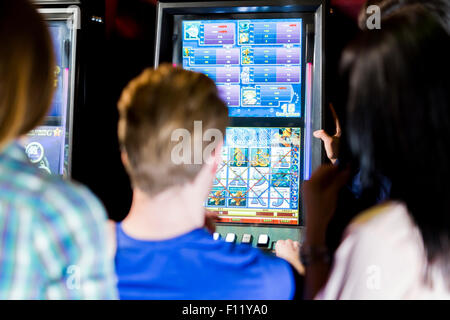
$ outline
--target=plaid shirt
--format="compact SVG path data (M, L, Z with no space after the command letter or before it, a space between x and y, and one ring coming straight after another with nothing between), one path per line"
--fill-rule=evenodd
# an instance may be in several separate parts
M43 173L30 163L23 148L15 141L0 152L0 299L112 299L117 298L113 259L108 256L106 245L106 216L102 205L86 188Z

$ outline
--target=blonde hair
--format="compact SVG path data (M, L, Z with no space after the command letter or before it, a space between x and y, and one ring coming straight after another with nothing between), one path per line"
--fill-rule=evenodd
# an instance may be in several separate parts
M29 2L24 0L1 0L0 5L0 37L1 41L0 50L0 149L17 137L27 133L41 122L47 113L50 105L54 89L54 70L55 66L51 39L46 25L41 16Z
M165 63L155 70L151 69L144 70L142 74L130 82L123 92L118 105L120 116L118 129L119 141L128 158L128 164L126 168L130 176L133 186L138 188L150 195L155 195L172 186L180 185L193 180L202 168L202 164L175 164L171 158L171 153L176 143L171 138L174 131L178 129L186 129L190 134L194 134L194 121L201 121L203 130L217 129L224 134L228 119L228 108L218 95L217 89L213 81L203 74L172 67ZM207 145L203 142L203 151Z

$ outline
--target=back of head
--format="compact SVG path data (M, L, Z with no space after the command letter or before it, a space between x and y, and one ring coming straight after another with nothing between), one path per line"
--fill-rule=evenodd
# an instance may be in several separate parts
M228 119L228 108L219 96L214 82L204 74L185 70L165 64L155 70L147 69L139 76L130 82L123 92L118 105L120 114L119 127L119 137L120 143L128 158L126 168L130 176L133 186L153 196L173 186L182 185L188 182L192 182L202 168L204 159L196 159L199 154L201 158L212 140L208 133L208 129L217 129L223 138ZM179 151L179 138L183 138L185 149ZM187 161L180 161L173 156L178 157L181 152L181 158ZM213 139L220 139L215 135Z
M448 200L450 193L450 83L448 79L450 72L450 53L449 36L439 23L420 5L404 6L384 20L380 30L365 30L344 52L341 66L344 79L349 85L348 106L348 124L349 142L353 152L358 156L361 166L362 180L366 187L381 177L387 177L392 184L391 198L403 201L407 206L422 235L429 263L441 262L449 285L450 285L450 204Z
M53 52L50 35L45 23L40 15L32 5L26 0L0 0L0 37L1 41L0 50L0 149L13 139L30 131L42 121L49 109L55 84Z

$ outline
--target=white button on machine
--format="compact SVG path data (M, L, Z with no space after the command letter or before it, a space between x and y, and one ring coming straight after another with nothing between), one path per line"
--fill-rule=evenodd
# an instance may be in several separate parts
M225 242L234 243L236 239L236 235L233 233L229 233L226 235Z
M257 246L262 247L268 247L269 243L269 236L266 234L260 234L258 238Z
M215 240L219 240L220 238L220 234L217 232L216 231L213 235L213 239Z
M252 235L250 234L244 234L241 241L242 244L251 244L252 240Z

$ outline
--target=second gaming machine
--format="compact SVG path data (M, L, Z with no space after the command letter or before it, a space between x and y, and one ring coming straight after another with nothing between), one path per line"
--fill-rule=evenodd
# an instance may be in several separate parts
M77 41L77 31L79 27L80 11L80 1L35 0L34 3L47 23L52 41L56 63L54 72L55 78L55 91L51 107L42 125L29 132L26 139L22 140L29 160L45 173L67 177L71 177L72 131L72 123L75 98L76 59Z
M245 243L272 251L276 240L283 239L302 240L303 225L301 184L322 161L321 142L312 137L312 131L322 128L322 113L324 101L323 84L324 17L325 13L324 1L305 0L301 1L250 1L159 3L158 10L155 61L155 66L164 62L169 62L187 69L204 73L214 80L223 99L229 107L230 125L226 131L222 162L218 169L215 181L205 205L206 210L218 213L220 218L215 236L229 242Z

